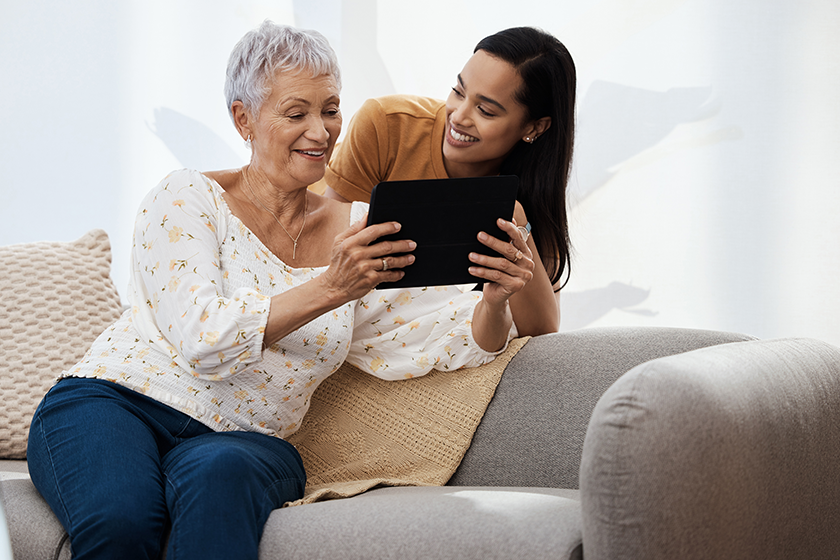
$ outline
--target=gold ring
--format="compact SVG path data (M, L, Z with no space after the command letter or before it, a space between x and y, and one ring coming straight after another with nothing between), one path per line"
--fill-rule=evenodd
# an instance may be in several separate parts
M382 271L387 271L388 269L388 265L386 259L382 258L382 262L383 266Z

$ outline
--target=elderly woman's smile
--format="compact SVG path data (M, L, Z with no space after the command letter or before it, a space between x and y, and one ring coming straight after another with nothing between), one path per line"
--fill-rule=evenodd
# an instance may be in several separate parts
M270 92L251 125L253 156L252 165L256 164L270 175L274 184L283 184L290 180L295 186L312 184L321 178L342 126L340 107L339 88L334 77L326 74L317 76L305 71L297 72L278 72L270 84Z

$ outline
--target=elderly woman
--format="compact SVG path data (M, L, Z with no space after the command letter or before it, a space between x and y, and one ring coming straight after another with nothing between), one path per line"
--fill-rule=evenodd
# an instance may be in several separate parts
M365 227L366 204L323 199L306 188L321 178L341 127L339 71L334 53L320 34L267 23L246 35L234 49L228 67L226 91L232 121L253 152L250 163L239 170L206 173L184 170L168 175L144 200L136 219L129 311L95 341L86 356L47 393L32 421L28 453L32 479L70 535L74 558L158 558L168 535L167 558L257 558L260 537L271 510L304 494L305 474L298 452L283 439L298 428L317 386L347 360L371 374L390 380L423 375L434 367L452 369L489 362L515 333L507 300L529 282L534 266L531 253L511 222L499 221L511 239L486 238L485 244L510 258L472 257L474 276L489 281L482 294L450 288L372 291L380 282L397 280L412 262L413 241L381 242L377 238L400 230L396 222Z

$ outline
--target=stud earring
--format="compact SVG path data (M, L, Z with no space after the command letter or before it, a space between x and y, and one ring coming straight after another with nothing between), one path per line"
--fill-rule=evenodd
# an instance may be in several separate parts
M252 143L250 134L249 134L247 139L244 142L245 147L249 150L253 149L252 148Z

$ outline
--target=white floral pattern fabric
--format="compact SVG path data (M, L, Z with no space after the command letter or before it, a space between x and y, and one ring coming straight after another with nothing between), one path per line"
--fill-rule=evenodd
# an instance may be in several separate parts
M197 171L183 170L170 174L146 196L137 215L132 253L133 268L129 289L130 308L96 340L80 363L69 369L63 376L104 378L123 385L176 408L216 430L252 430L284 438L297 430L317 386L347 360L363 370L384 379L404 379L426 374L433 369L449 370L486 364L497 354L483 351L472 338L471 317L480 294L451 287L375 290L319 317L262 351L263 335L269 311L270 297L313 279L328 268L292 268L278 258L227 208L220 185ZM355 202L351 210L351 223L363 218L368 204ZM512 325L509 340L517 334Z

